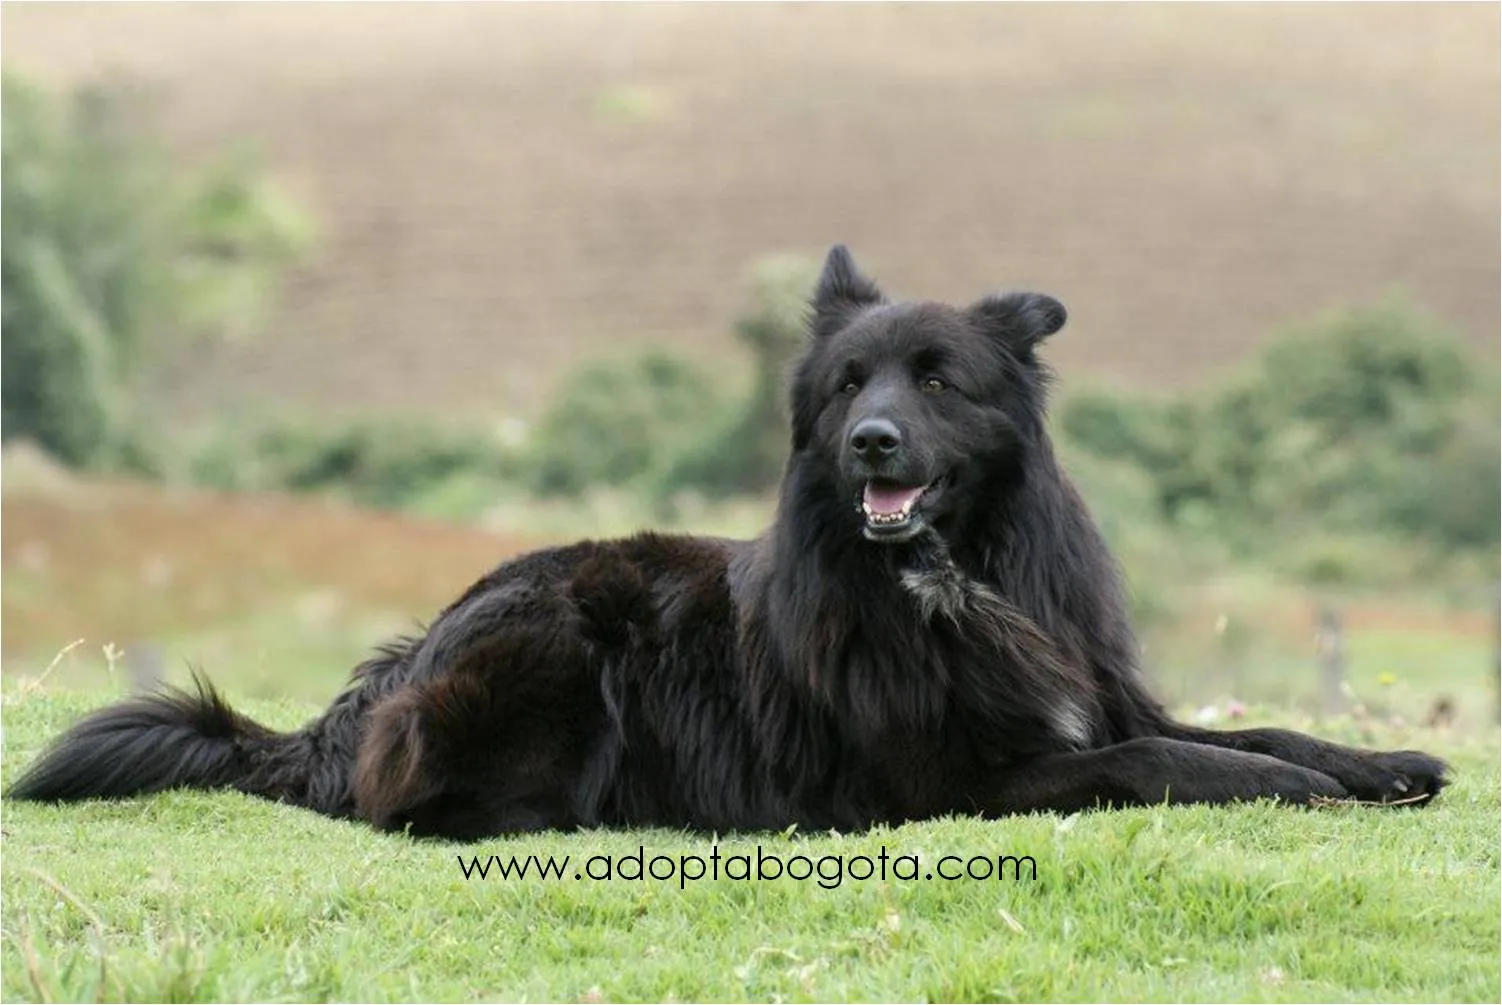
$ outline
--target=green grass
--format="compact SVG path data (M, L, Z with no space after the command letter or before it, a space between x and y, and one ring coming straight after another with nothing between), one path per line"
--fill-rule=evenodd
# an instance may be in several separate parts
M462 846L417 842L231 793L178 793L109 804L4 806L3 992L7 1000L829 1000L1498 1000L1499 806L1496 738L1387 730L1373 738L1384 744L1422 745L1453 759L1457 781L1431 809L1412 811L1346 807L1308 812L1263 804L1223 808L1165 808L986 821L954 818L855 835L809 834L738 836L719 843L721 856L774 852L782 856L917 855L925 872L944 854L1033 856L1037 881L846 880L829 890L811 880L591 881L571 878L578 864L593 854L708 855L713 838L662 830L534 836ZM5 694L3 775L8 783L54 732L103 698L11 686ZM571 855L565 879L465 880L457 856ZM289 728L317 710L313 706L251 701L245 708L267 723ZM1342 722L1333 734L1345 740L1374 727Z

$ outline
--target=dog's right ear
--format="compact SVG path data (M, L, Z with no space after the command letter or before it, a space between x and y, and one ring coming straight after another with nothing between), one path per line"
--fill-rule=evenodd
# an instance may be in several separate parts
M831 335L844 327L859 309L884 302L884 297L875 283L861 273L844 245L834 245L828 254L812 300L814 311L812 330L816 338Z

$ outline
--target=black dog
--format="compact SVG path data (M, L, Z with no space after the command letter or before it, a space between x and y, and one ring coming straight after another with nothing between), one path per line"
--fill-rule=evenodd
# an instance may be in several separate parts
M839 246L831 250L814 298L810 343L792 381L792 447L772 528L753 542L653 535L539 551L500 565L442 613L425 635L385 645L323 716L294 734L274 734L234 712L208 687L134 699L83 719L9 792L14 799L59 800L123 796L181 786L228 787L391 829L462 839L540 828L661 825L709 829L854 828L950 813L994 815L1115 805L1345 797L1381 802L1429 799L1445 785L1445 763L1419 752L1362 752L1284 730L1210 731L1175 723L1147 692L1113 561L1079 496L1058 467L1044 423L1046 372L1035 349L1066 320L1061 303L1038 293L990 297L965 310L934 303L889 303Z

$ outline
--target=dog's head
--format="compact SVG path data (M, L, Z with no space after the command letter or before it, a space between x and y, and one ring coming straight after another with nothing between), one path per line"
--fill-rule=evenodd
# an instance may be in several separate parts
M858 518L866 539L889 543L909 541L929 528L943 535L947 525L968 517L970 508L987 505L986 493L1008 477L1020 477L1024 453L1042 444L1045 374L1034 353L1039 341L1063 327L1067 312L1057 299L1033 292L990 296L964 309L931 302L888 302L873 281L861 274L843 245L831 249L812 300L811 340L792 383L793 452L823 466Z

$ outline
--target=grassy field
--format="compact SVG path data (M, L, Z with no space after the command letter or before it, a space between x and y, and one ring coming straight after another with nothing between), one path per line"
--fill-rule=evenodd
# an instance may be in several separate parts
M139 800L58 807L6 805L4 815L3 989L6 1000L791 1000L1010 1001L1015 1000L1496 1001L1499 994L1498 780L1496 743L1422 731L1386 731L1378 742L1422 746L1453 758L1457 781L1431 809L1159 808L1000 820L949 819L858 834L711 836L662 831L531 836L467 846L421 843L233 794L175 793ZM104 698L10 686L4 693L4 776L7 783L53 732ZM466 876L461 861L555 856L564 878ZM808 880L743 878L733 856L756 857L759 850ZM251 701L246 708L268 723L291 728L315 707ZM637 850L662 879L574 879L582 868L601 876L606 854L632 877ZM727 876L682 880L717 848ZM993 873L990 879L926 879L935 870ZM890 874L864 879L863 855L879 870L884 849ZM1348 740L1356 734L1336 723L1331 735Z
M859 835L801 834L727 837L719 854L803 855L829 872L886 849L895 873L882 880L573 880L593 854L709 857L714 837L667 832L551 835L461 847L416 843L230 793L189 793L64 808L1 804L3 989L5 1000L1133 1000L1497 1000L1498 988L1498 744L1490 677L1491 619L1483 610L1416 595L1369 596L1346 606L1354 715L1317 723L1255 704L1258 699L1303 700L1313 683L1308 638L1315 595L1260 571L1185 564L1147 539L1130 543L1128 561L1168 614L1145 637L1158 686L1183 713L1225 722L1233 697L1254 705L1248 717L1315 729L1347 743L1428 748L1454 760L1457 783L1428 811L1159 808L1069 817L937 821ZM127 689L129 662L109 655L143 641L159 649L170 680L196 661L263 722L290 729L323 707L370 644L438 610L479 572L520 548L577 534L628 531L642 516L604 500L588 511L501 510L508 534L370 513L323 501L201 493L83 480L6 461L1 788L71 719ZM946 855L1033 858L1036 881L921 879ZM460 857L570 856L564 878L465 878ZM746 533L761 522L763 503L688 515L695 529ZM1456 710L1443 729L1422 725L1442 697ZM920 879L895 876L902 855L917 856Z

